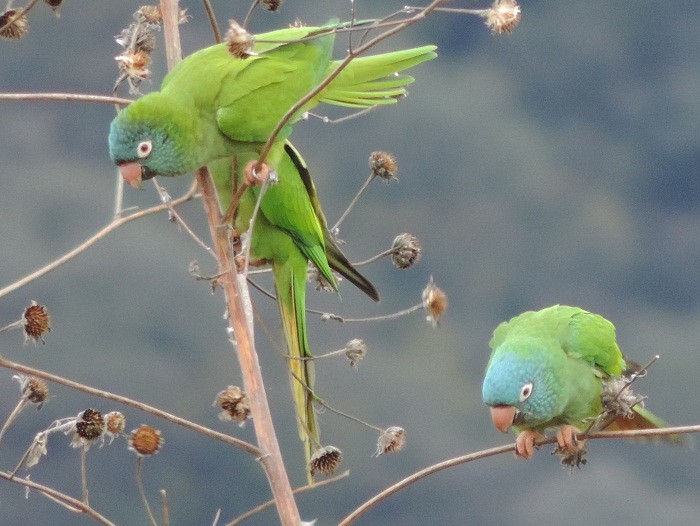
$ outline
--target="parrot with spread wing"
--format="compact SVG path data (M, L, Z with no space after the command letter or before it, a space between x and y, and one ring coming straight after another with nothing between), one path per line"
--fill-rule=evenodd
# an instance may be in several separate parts
M645 429L663 427L667 424L644 408L639 397L632 395L626 385L632 374L641 372L630 362L626 362L617 344L614 325L603 317L576 307L556 305L539 311L528 311L500 324L495 330L489 344L492 351L486 370L482 392L483 401L490 407L493 424L499 431L506 432L512 427L517 431L516 455L528 460L533 455L536 441L543 438L545 430L557 427L557 442L561 452L574 454L585 446L575 437L593 423L593 429ZM671 442L683 442L678 434L663 437ZM626 391L628 396L619 396Z
M340 62L331 60L334 34L327 34L328 27L295 27L258 35L252 53L242 58L231 54L225 43L200 50L180 62L164 79L160 90L134 101L112 121L109 138L110 154L126 182L139 188L142 181L158 175L173 176L185 174L207 164L217 189L221 208L227 211L236 188L245 183L252 185L241 196L235 223L240 233L247 230L260 189L251 171L272 131L288 110L339 66ZM264 163L266 171L276 173L278 182L268 187L261 202L251 238L251 257L271 264L289 356L292 390L296 405L300 434L304 442L307 462L320 441L313 405L313 361L299 359L311 357L306 331L305 306L307 266L310 260L333 289L338 289L332 269L338 272L377 302L380 297L372 284L354 269L330 235L308 170L300 155L287 139L302 114L321 102L353 108L365 108L396 103L414 78L398 72L436 57L434 45L355 59L292 118L277 137Z

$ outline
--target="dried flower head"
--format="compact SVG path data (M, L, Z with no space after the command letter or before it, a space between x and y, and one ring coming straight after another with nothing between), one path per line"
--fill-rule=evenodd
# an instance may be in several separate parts
M139 456L149 456L158 452L162 446L164 442L161 432L143 423L139 428L132 431L128 441L128 448L132 450Z
M281 7L284 3L284 0L261 0L262 7L269 11L274 12L281 8Z
M489 27L493 34L511 33L515 27L521 21L521 9L515 0L495 0L491 8L487 10L484 16L486 25Z
M36 345L40 341L44 344L43 335L51 331L51 318L49 313L45 306L39 305L36 301L32 301L30 306L26 308L22 316L25 338L25 344L32 340Z
M103 416L99 411L89 408L79 414L74 426L74 435L71 442L71 446L75 448L82 447L88 448L97 440L102 437L105 429L105 420Z
M369 165L373 175L387 181L398 180L396 174L398 169L396 159L391 153L384 151L374 151L369 158Z
M385 453L397 452L403 449L405 442L405 431L402 427L393 426L386 429L380 434L374 456L377 457Z
M448 299L446 294L441 289L434 285L433 278L431 277L430 281L423 291L422 295L423 305L427 314L426 320L434 327L438 326L442 315L448 309Z
M422 255L422 250L419 239L411 233L402 233L395 238L392 245L392 262L395 267L399 269L408 269L420 260Z
M20 16L20 12L15 10L8 10L1 14L0 15L0 37L8 39L21 39L28 33L29 27L28 20L25 14Z
M125 427L125 417L120 411L113 411L103 415L106 423L105 430L105 435L109 436L110 440L110 444L117 437L124 433Z
M612 417L614 418L622 416L629 418L634 418L633 406L644 406L645 397L634 393L629 385L630 381L632 377L624 375L620 377L608 377L603 380L603 391L600 395L605 417Z
M336 287L328 281L324 275L312 264L309 264L307 272L307 280L311 283L313 283L317 291L331 292L331 293L336 291ZM334 271L333 274L337 284L341 279Z
M309 461L308 467L309 471L312 476L318 471L326 475L332 474L342 461L342 452L337 448L333 446L324 446L326 447L321 447L314 452Z
M49 389L47 384L43 379L31 376L29 377L22 375L17 375L14 377L20 381L20 387L22 391L22 397L35 404L40 408L45 401L49 398Z
M221 421L235 421L240 427L244 426L247 419L250 418L250 409L249 400L245 392L236 386L228 386L228 388L218 393L213 405L222 409L218 416Z
M138 21L142 21L148 24L154 24L154 25L162 23L162 13L160 7L156 5L144 5L139 8L134 14L134 18Z
M254 38L251 34L234 20L229 20L229 29L225 36L225 41L228 45L229 51L235 57L243 59L256 54L253 52Z
M115 57L119 67L120 73L119 82L125 78L130 86L131 91L134 92L138 90L138 87L143 80L150 78L151 73L148 68L151 63L150 51L142 49L137 51L128 51L121 55Z
M345 354L350 361L350 366L356 369L358 365L359 361L363 359L367 352L367 347L365 343L362 339L353 339L348 341L345 348Z

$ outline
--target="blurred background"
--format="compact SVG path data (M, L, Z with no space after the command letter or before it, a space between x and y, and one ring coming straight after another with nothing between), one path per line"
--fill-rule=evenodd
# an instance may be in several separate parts
M350 338L364 338L370 351L355 372L344 358L317 363L318 393L332 405L383 427L397 424L407 430L405 451L372 459L377 434L327 412L320 416L323 440L342 449L349 479L298 497L303 518L331 525L378 491L430 463L515 440L494 430L480 394L490 335L499 322L523 311L561 303L582 306L614 321L623 353L640 363L659 353L662 358L634 388L649 397L647 407L673 424L700 424L697 378L700 371L700 127L700 14L686 2L523 1L523 19L512 35L492 36L479 18L438 13L379 47L384 50L431 43L439 45L439 59L415 68L409 97L396 105L335 126L316 120L297 124L292 138L308 162L330 222L338 218L368 174L367 158L373 150L389 150L399 158L398 183L374 182L341 229L347 255L356 262L388 248L396 234L407 231L419 236L424 250L421 262L407 271L395 270L387 259L362 269L383 294L378 306L343 282L340 297L309 289L309 306L349 317L376 316L416 304L431 275L449 296L450 308L437 330L425 323L423 312L384 323L354 324L309 319L311 346L317 354L342 348ZM220 422L211 404L219 390L241 382L234 353L226 338L222 295L187 274L190 261L199 260L202 274L214 274L214 261L162 213L125 225L56 271L0 299L0 324L16 320L32 299L49 306L54 322L45 345L23 347L20 331L0 335L0 355L142 401L252 442L254 432ZM357 524L559 524L621 524L693 524L700 515L700 456L697 449L619 440L591 442L586 467L570 475L545 448L527 464L509 454L464 465L425 479L379 505ZM114 107L94 104L0 101L0 234L2 287L70 251L112 219L116 174L105 144ZM129 431L144 422L162 430L166 442L160 454L144 462L144 481L153 507L158 508L158 489L168 489L173 524L211 524L220 507L221 524L270 497L263 471L247 454L134 411L51 384L52 398L39 413L27 409L4 438L0 451L0 469L12 470L35 434L55 420L89 408L124 411ZM67 1L58 21L43 2L30 14L30 33L20 41L0 41L0 92L62 91L109 94L116 77L117 36L141 3ZM293 415L276 304L254 293L259 318L257 346L288 470L295 486L305 484L303 458ZM121 438L108 447L90 449L87 458L91 505L119 525L147 524L134 481L135 458ZM0 524L93 524L16 485L0 482ZM80 496L80 455L63 435L50 437L47 457L31 471L31 479ZM250 25L255 32L286 26L297 18L310 25L350 15L349 1L288 1L279 14L257 11ZM212 43L212 37L199 1L182 1L193 19L181 28L185 55ZM20 394L9 370L0 371L0 420L10 413ZM221 25L244 18L248 2L213 2ZM359 18L383 17L405 3L356 1ZM195 200L179 209L189 224L208 240L201 204ZM145 208L159 201L151 184L143 192L126 190L125 205ZM166 70L161 57L141 92L156 89ZM186 190L192 179L162 182L175 197ZM246 522L254 526L278 523L274 510ZM450 3L450 7L487 7L469 1ZM341 56L348 42L338 37L336 53ZM332 108L317 108L318 114L341 115Z

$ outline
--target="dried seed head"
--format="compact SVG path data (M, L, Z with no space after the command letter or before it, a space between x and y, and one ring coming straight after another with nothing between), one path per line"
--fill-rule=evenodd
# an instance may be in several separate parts
M220 421L235 421L241 427L245 426L245 422L250 416L250 409L249 400L245 392L236 386L230 386L225 390L221 391L217 396L213 405L217 406L223 410L219 414Z
M367 347L364 341L360 339L353 339L348 341L345 348L345 354L350 361L350 366L356 369L358 365L359 361L363 359L367 352Z
M28 33L29 27L28 20L26 15L19 16L19 12L15 10L8 10L1 14L0 15L0 29L0 37L8 39L21 39Z
M82 447L88 448L93 443L103 435L105 428L105 421L103 415L98 411L90 408L79 414L76 421L74 429L75 433L71 442L71 446L75 448Z
M142 21L148 24L162 24L162 13L160 7L155 5L144 5L139 8L134 14L134 18L140 21Z
M422 295L423 305L427 314L426 320L434 327L438 326L441 317L448 307L448 299L446 294L441 289L434 285L432 277L431 276L430 282L423 291Z
M149 456L158 452L162 446L164 442L160 431L153 428L143 423L139 428L132 431L128 441L128 448L132 450L139 456Z
M151 73L148 69L151 63L150 53L142 49L134 52L127 52L114 58L118 63L121 72L131 79L143 80L149 77Z
M374 151L369 158L369 165L373 175L387 181L398 180L396 176L397 170L398 169L396 159L391 153L384 151Z
M253 52L254 38L249 32L242 27L234 20L229 20L229 29L225 36L225 40L228 45L230 53L235 57L243 59L256 54Z
M49 391L47 383L42 379L34 377L28 377L25 385L22 386L22 395L29 401L40 406L49 398Z
M422 251L419 239L411 233L402 233L394 239L392 246L392 262L395 267L401 269L408 269L420 260L422 255Z
M121 412L117 411L113 411L103 415L106 422L105 434L110 436L112 439L120 435L124 432L125 428L125 416Z
M40 341L44 344L43 335L51 331L51 318L49 313L45 306L39 305L36 301L32 301L30 306L24 312L22 317L25 337L25 345L31 340L36 344Z
M491 8L487 10L484 16L486 18L485 23L489 27L493 34L511 33L515 27L521 21L521 7L513 0L495 0Z
M54 12L57 18L60 18L60 9L61 5L63 2L63 0L43 0Z
M609 377L603 380L603 391L601 395L602 406L605 413L605 417L618 417L622 416L632 418L634 415L633 407L638 406L644 407L644 403L645 397L634 393L629 385L631 378L628 374L617 378Z
M281 7L284 3L284 0L261 0L262 7L269 11L274 12L281 8Z
M307 271L307 280L311 283L313 283L317 291L331 292L331 293L337 290L335 286L329 282L323 274L312 264L310 264ZM333 274L337 284L341 279L334 271Z
M332 474L342 461L342 452L334 446L324 446L326 447L321 447L314 452L309 461L308 467L309 471L312 476L318 471L326 475Z
M386 429L380 434L377 445L377 448L374 456L377 457L385 453L397 452L403 449L405 442L405 431L402 427L393 426Z

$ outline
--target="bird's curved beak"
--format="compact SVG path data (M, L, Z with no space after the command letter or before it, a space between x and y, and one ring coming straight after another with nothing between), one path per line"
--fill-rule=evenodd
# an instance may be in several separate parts
M143 171L142 166L136 162L130 162L128 163L123 163L119 165L119 171L124 180L131 186L137 189L142 189Z
M492 421L495 427L503 433L507 433L509 429L513 424L516 414L516 410L514 406L500 405L490 407Z

